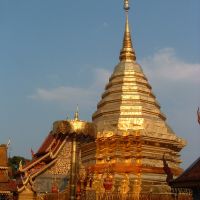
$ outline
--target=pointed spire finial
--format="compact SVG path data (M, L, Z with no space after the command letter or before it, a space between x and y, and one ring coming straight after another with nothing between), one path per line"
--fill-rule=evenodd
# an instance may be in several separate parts
M127 13L130 8L129 5L129 0L124 0L124 9Z
M135 51L134 50L132 46L131 35L129 27L128 16L128 10L130 9L129 4L129 0L124 0L124 9L126 13L126 19L125 30L124 35L123 44L120 54L120 58L119 56L120 61L135 61L136 59Z
M77 103L77 108L74 116L74 120L79 120L79 110L78 105Z

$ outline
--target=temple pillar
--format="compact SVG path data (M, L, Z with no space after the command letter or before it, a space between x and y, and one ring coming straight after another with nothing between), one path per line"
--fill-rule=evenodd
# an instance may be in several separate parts
M78 150L78 141L77 143L75 136L72 140L72 150L71 163L71 167L70 182L70 200L72 200L76 199L76 192L77 176L77 166Z

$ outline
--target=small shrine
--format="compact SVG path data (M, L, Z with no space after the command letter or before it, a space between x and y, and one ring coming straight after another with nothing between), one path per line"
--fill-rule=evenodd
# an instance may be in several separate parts
M0 200L8 200L13 199L16 194L17 190L16 182L10 178L11 172L11 170L9 166L8 165L8 160L7 153L8 145L5 144L1 144L0 147Z
M193 195L193 200L199 200L200 198L200 158L199 158L193 163L177 178L173 181L172 180L171 184L170 184L174 191L178 193L183 191L186 190L191 190Z
M181 192L185 190L190 190L192 194L193 198L193 200L199 200L200 198L200 157L190 165L182 174L170 183L171 186L173 190L177 193ZM197 119L199 126L200 124L200 112L198 107L197 114Z

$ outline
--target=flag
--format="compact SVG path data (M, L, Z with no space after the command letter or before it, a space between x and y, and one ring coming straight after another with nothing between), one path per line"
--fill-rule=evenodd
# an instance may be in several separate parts
M173 174L169 166L168 165L167 160L166 162L165 158L163 154L163 169L165 172L167 176L166 181L168 184L173 180Z
M197 118L199 125L200 123L200 111L198 106L197 113Z

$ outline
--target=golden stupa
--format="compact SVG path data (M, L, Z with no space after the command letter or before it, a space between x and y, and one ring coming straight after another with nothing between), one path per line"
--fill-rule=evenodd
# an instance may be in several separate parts
M185 141L176 135L171 128L167 124L165 115L161 112L159 103L158 103L150 85L141 67L136 60L135 50L132 45L131 36L128 19L129 4L128 0L124 0L124 7L126 14L126 20L124 36L122 48L119 57L120 61L115 68L110 78L100 101L97 106L97 110L93 114L92 118L97 127L97 136L96 143L90 143L83 147L82 154L82 159L84 164L92 169L94 174L94 182L93 186L95 190L100 192L104 190L103 186L103 181L108 169L113 181L112 191L124 193L131 192L137 194L144 192L166 192L170 189L167 184L166 180L167 176L163 168L163 161L164 157L171 171L175 176L179 175L182 171L180 167L181 162L179 152L185 145Z

